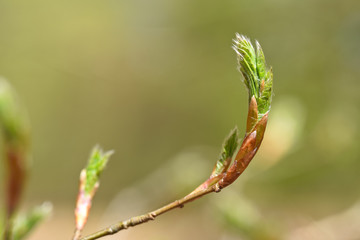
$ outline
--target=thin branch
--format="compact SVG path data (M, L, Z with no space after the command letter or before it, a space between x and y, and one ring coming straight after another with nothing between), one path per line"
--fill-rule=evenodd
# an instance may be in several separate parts
M124 230L130 227L133 227L140 224L153 220L160 215L176 208L182 208L187 203L197 199L203 196L212 192L219 192L220 190L219 185L214 185L209 188L191 193L183 198L175 201L158 209L153 211L146 214L131 218L127 220L119 222L90 235L82 238L79 240L94 240L105 236L114 234L122 230Z
M152 212L125 220L117 223L95 233L80 239L81 240L94 240L105 236L114 234L122 230L153 220L158 216L173 209L182 207L187 203L212 192L217 192L231 184L238 178L247 167L259 148L263 139L266 127L271 104L273 79L272 70L267 68L262 50L258 42L256 51L247 37L237 34L236 37L234 48L238 55L240 70L245 79L245 84L249 92L249 108L246 131L246 134L236 155L235 155L239 140L237 130L232 131L228 138L225 140L220 157L215 166L213 171L208 179L192 192L186 196ZM233 163L230 165L231 161L234 157Z
M81 235L81 230L80 229L76 229L74 233L73 240L77 240L80 239Z

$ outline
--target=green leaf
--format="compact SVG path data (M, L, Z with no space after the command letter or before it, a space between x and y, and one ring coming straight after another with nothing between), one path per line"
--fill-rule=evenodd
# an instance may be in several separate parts
M99 178L107 163L109 159L109 158L113 153L113 151L109 151L104 153L100 148L99 146L95 146L91 153L87 167L85 169L86 173L85 192L87 194L91 194L94 190L99 180Z
M244 82L249 92L249 101L254 95L256 100L258 109L258 120L260 120L263 115L270 110L271 103L273 90L272 88L273 80L272 70L267 68L264 54L260 45L256 40L256 51L248 37L238 34L236 34L236 38L234 39L234 43L233 48L236 52L238 56L239 68L244 78Z
M34 208L28 213L24 215L19 215L15 220L14 226L13 229L13 235L12 240L20 240L27 236L37 225L51 214L52 210L52 204L47 202L46 202L41 205Z
M259 78L260 79L264 79L264 77L266 73L266 66L265 57L262 49L258 41L256 41L256 64L257 74Z
M225 140L218 160L215 166L210 178L218 175L226 171L231 162L233 156L238 146L239 139L238 134L238 130L236 126L230 133L228 137Z

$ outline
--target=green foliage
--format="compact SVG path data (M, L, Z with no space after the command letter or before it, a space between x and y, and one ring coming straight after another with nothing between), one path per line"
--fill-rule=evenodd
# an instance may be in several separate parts
M1 78L0 79L0 119L4 134L7 141L17 141L15 142L24 141L28 132L28 125L26 121L26 117L18 102L17 97L15 92L7 81Z
M88 164L85 170L86 172L85 193L87 194L91 194L94 190L99 180L100 175L104 169L109 159L109 158L113 153L113 151L109 151L104 153L100 148L99 146L95 146L90 156Z
M4 195L5 197L5 217L4 238L7 239L11 238L12 226L11 218L13 219L19 204L26 179L29 159L29 126L26 115L19 102L16 93L9 83L4 79L0 78L0 128L2 129L3 137L3 153L6 172L6 190Z
M249 102L251 97L255 96L259 113L257 118L260 119L264 114L270 110L270 108L272 97L272 90L273 78L272 69L267 68L264 54L260 45L256 40L256 51L254 48L250 40L246 37L237 33L234 42L233 49L235 50L238 56L238 60L241 72L244 78L244 82L249 92Z
M16 218L15 223L13 229L13 233L12 240L20 240L27 236L34 227L39 224L39 223L50 215L52 210L52 206L51 204L46 202L41 205L34 208L28 213L24 215L20 215Z
M218 175L226 171L237 148L238 148L239 141L238 130L236 126L230 133L228 137L225 140L223 144L221 153L220 154L219 159L216 164L212 174L211 177L217 176Z

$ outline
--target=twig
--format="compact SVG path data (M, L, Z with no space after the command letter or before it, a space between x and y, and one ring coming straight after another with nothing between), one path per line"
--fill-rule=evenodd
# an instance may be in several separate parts
M122 230L153 220L158 216L171 210L177 208L182 208L187 203L197 199L203 196L212 192L219 192L220 190L219 185L214 185L206 189L191 193L183 198L175 201L158 209L143 215L137 216L124 221L119 222L88 236L82 238L79 240L92 240L100 238L105 236L114 234Z
M236 128L232 131L229 136L225 141L219 158L209 178L191 193L186 196L152 212L125 220L117 223L95 233L80 239L81 240L94 240L105 236L114 234L122 230L153 220L158 216L175 208L182 207L187 203L212 192L217 192L233 183L242 173L247 167L255 155L259 148L263 139L271 106L273 77L272 70L267 68L265 60L264 54L259 43L256 41L256 50L253 46L251 42L247 37L237 34L233 47L237 54L241 73L243 74L245 84L249 93L249 107L245 137L236 154L236 150L239 142L238 133ZM234 160L231 165L232 158Z
M80 229L76 229L74 233L73 240L77 240L80 239L81 235L81 230Z

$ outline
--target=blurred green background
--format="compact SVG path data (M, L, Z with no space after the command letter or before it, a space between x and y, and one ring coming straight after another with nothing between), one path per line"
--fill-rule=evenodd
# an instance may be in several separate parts
M236 124L243 132L247 111L247 93L242 83L231 41L237 32L258 40L264 49L268 64L273 67L275 93L268 131L262 148L250 167L236 183L223 193L206 197L180 211L175 211L146 226L120 233L115 239L187 239L190 233L198 239L281 239L279 235L293 237L295 231L348 210L360 200L360 150L359 146L360 98L360 0L252 1L248 0L198 1L137 0L127 1L47 1L43 0L23 1L1 0L0 7L0 75L8 79L17 90L30 116L33 135L33 166L24 201L26 206L48 200L53 202L55 208L54 217L38 229L30 239L70 239L74 222L72 214L78 188L78 175L85 164L92 147L98 143L104 148L116 150L103 176L86 232L91 232L112 222L153 209L179 197L196 186L208 176L217 158L223 139ZM273 223L280 232L255 236L250 231L259 232L236 221L246 210L231 218L226 211L234 213L237 205L246 206L237 201L226 203L226 194L244 198L260 214L266 228ZM126 206L129 216L120 212L110 220L106 215L111 201L113 206ZM121 203L113 204L124 189L137 193L125 195ZM131 207L132 199L143 200L142 204ZM230 210L215 206L223 202ZM244 221L250 225L249 217ZM267 236L280 234L273 238Z

